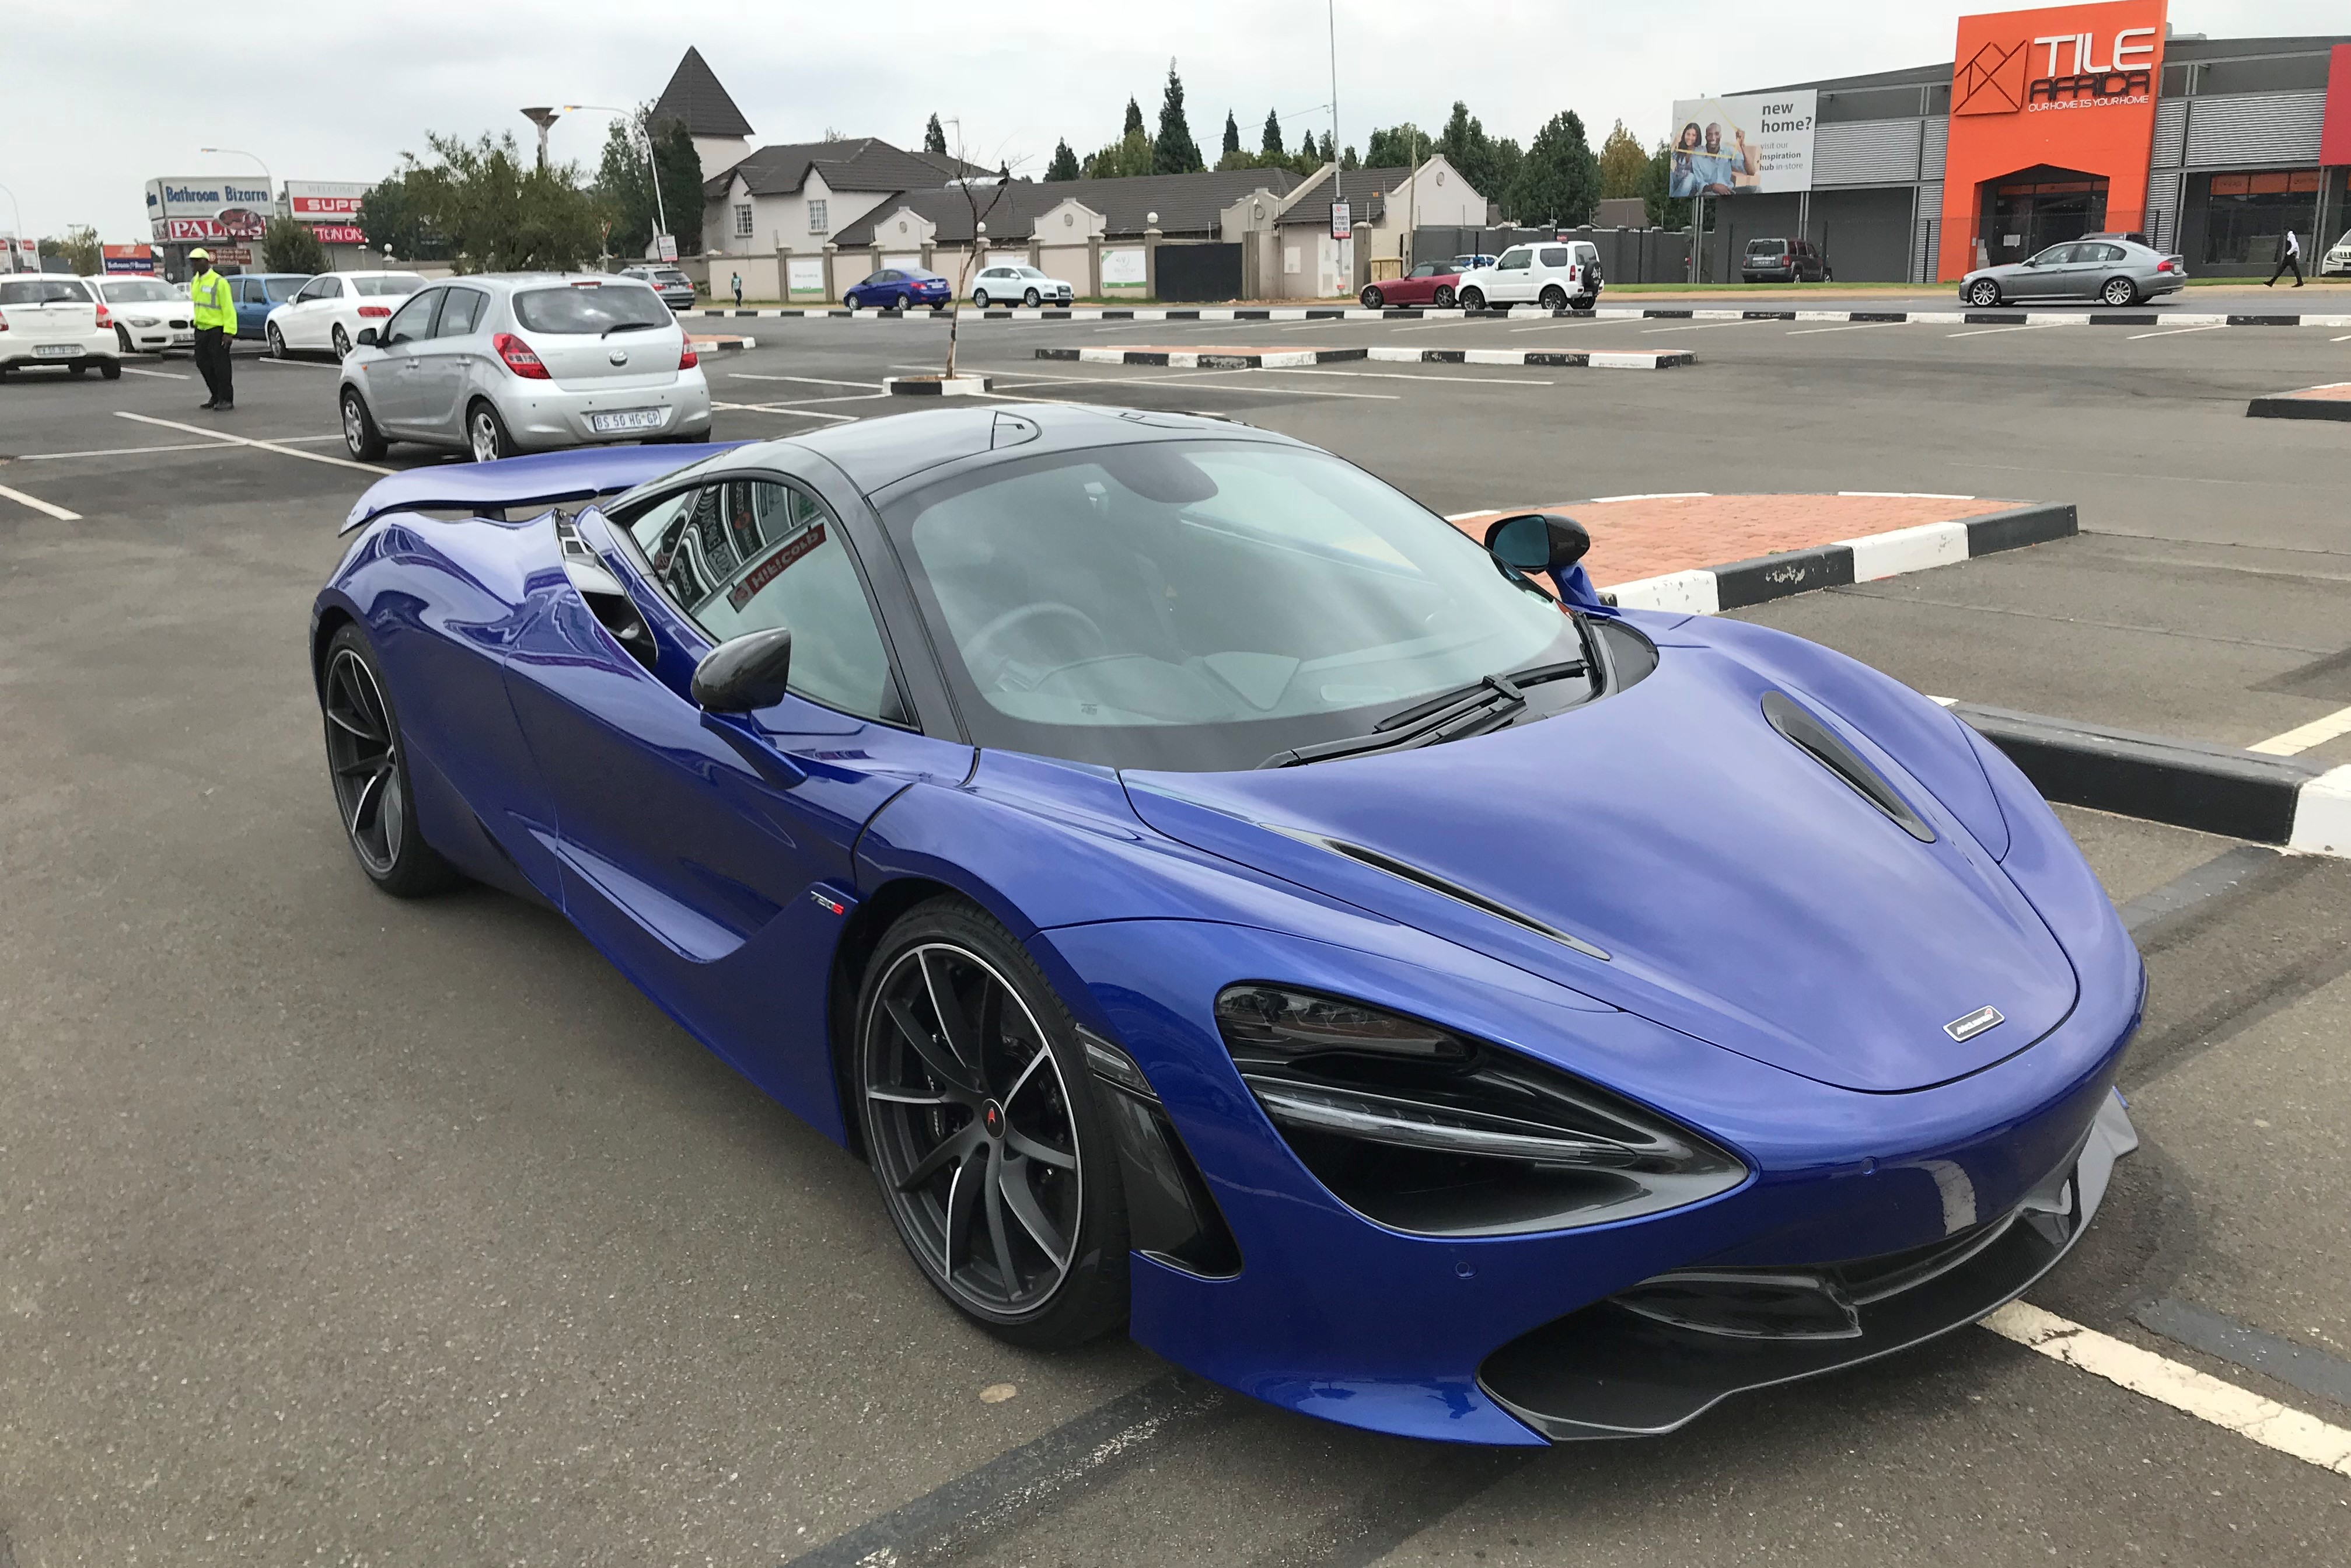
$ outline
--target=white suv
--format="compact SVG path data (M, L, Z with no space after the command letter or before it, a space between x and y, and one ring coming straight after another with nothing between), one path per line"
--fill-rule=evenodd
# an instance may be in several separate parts
M984 308L989 305L1069 305L1073 298L1072 286L1067 281L1051 277L1037 268L1019 264L1002 264L987 267L975 277L971 298L974 304Z
M119 345L110 311L74 276L21 275L0 276L0 377L24 366L57 364L78 377L95 366L107 380L119 379L122 372Z
M1510 246L1489 267L1473 269L1461 277L1455 285L1457 300L1467 309L1502 308L1522 302L1538 303L1547 309L1589 308L1596 302L1604 285L1596 246L1583 240Z

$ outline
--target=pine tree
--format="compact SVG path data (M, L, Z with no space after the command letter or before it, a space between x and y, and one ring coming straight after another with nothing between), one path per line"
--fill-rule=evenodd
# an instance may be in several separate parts
M1228 159L1241 151L1240 134L1235 116L1229 109L1223 139L1222 152Z
M1126 136L1141 133L1147 134L1142 112L1136 100L1131 97L1125 113L1125 119L1122 132L1122 140Z
M1184 90L1176 68L1176 62L1171 58L1154 154L1153 172L1159 173L1188 173L1201 171L1206 165L1189 130L1184 105Z
M1280 160L1286 157L1287 150L1284 144L1278 112L1270 110L1263 128L1261 139L1261 153L1267 160Z
M1590 148L1582 119L1572 110L1557 114L1538 131L1508 190L1504 204L1523 222L1539 220L1573 227L1591 221L1601 192L1602 166Z
M1064 139L1060 141L1044 178L1048 182L1067 181L1079 179L1081 172L1078 159Z
M939 116L935 111L930 117L924 135L924 152L935 155L946 155L948 151L946 136Z

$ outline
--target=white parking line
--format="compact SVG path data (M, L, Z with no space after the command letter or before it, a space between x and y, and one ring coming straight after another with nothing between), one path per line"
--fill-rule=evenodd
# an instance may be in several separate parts
M70 522L81 520L80 515L64 507L6 486L0 486L0 497L47 515L57 520Z
M1565 319L1541 323L1532 326L1509 329L1512 334L1585 327L1621 325L1628 323L1624 319Z
M2351 706L2247 747L2249 751L2279 756L2294 756L2351 733Z
M2351 1477L2351 1431L2266 1398L2190 1367L2020 1301L2011 1301L1982 1320L1983 1327L2043 1356L2085 1371L2187 1414L2319 1468Z
M849 423L856 422L858 416L781 405L732 402L714 400L712 405L715 411L759 413L789 417L796 417Z
M1724 327L1754 325L1758 323L1742 319L1738 320L1714 321L1693 323L1667 327L1643 329L1642 336L1661 332L1708 329Z
M2170 329L2128 335L2127 340L2138 340L2144 339L2225 329L2225 322L2209 325Z
M750 372L727 372L729 379L791 382L821 385L879 389L883 383L877 382Z
M167 444L109 449L93 449L17 455L14 461L66 460L163 453L219 450L225 444L215 438L202 442L180 444ZM285 444L329 443L341 440L340 434L278 438Z
M1964 331L1947 333L1947 338L1961 338L2005 332L2047 329L2058 324L2054 323L2028 323L2028 324L1975 329Z
M1208 378L1267 373L1257 370L1243 368L1155 376L1026 376L1022 384L1185 384L1193 385L1203 391L1252 391L1225 383L1201 384ZM1366 393L1323 389L1307 389L1285 386L1253 388L1257 392L1279 395L1384 401L1400 401L1400 394Z
M186 374L149 370L137 367L123 366L123 373L159 379L169 379L185 381L193 378Z
M224 444L249 446L306 460L382 475L396 472L392 468L349 459L302 451L294 446L209 430L202 427L117 409L115 416L141 423L210 437Z
M279 368L298 368L340 371L340 361L319 361L298 360L266 355L242 361Z
M1682 492L1678 493L1651 493L1623 495L1591 498L1593 505L1617 502L1687 498L1708 498L1712 493L1699 492Z
M1823 332L1837 332L1899 325L1905 323L1885 322L1863 322L1827 327L1799 329L1789 331L1782 335L1812 335Z

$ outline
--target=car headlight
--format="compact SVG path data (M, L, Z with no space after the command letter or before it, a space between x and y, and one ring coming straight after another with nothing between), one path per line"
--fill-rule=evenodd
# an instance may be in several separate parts
M139 328L152 328L159 324L158 319L154 318L135 317L129 319L129 325Z
M1226 988L1215 1004L1220 1032L1251 1093L1303 1165L1342 1201L1372 1220L1406 1232L1455 1237L1526 1233L1614 1221L1688 1204L1736 1187L1748 1175L1739 1159L1699 1135L1605 1090L1510 1051L1364 1003L1264 982Z

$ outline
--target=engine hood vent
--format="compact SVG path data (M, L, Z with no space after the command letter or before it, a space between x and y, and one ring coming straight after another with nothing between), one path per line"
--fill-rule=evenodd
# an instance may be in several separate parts
M1854 751L1852 747L1813 714L1779 691L1771 690L1761 696L1762 710L1773 729L1815 758L1893 821L1923 843L1936 842L1935 831L1887 781Z
M1340 855L1514 924L1600 961L1609 961L1612 956L1604 949L1522 912L1505 905L1461 885L1375 851L1304 830L1274 823L1260 823L1268 830Z

